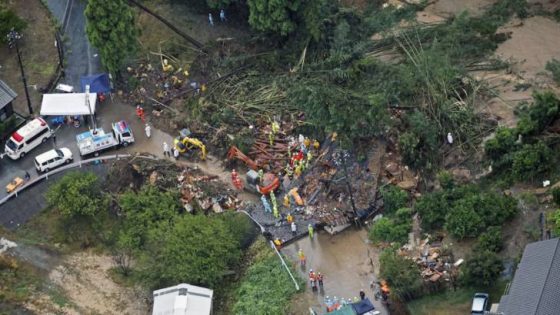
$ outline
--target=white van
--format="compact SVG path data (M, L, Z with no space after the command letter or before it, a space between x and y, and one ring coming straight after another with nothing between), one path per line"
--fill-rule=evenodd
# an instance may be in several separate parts
M38 172L46 172L64 164L70 163L73 159L73 155L71 151L67 148L61 148L59 149L53 149L39 155L34 159L35 165Z
M5 152L11 159L16 160L23 157L23 156L43 142L46 142L52 134L52 132L45 120L39 117L31 121L16 131L12 135L5 145Z

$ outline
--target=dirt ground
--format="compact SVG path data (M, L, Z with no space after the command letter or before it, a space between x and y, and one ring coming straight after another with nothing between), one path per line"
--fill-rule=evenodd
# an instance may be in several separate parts
M23 37L19 43L30 96L34 111L39 111L42 95L40 89L45 88L55 73L58 60L57 51L54 45L55 37L55 32L54 23L51 19L50 14L40 0L29 0L25 1L17 0L0 1L6 3L8 7L14 9L18 16L27 22L27 27L22 33ZM6 82L18 95L14 103L14 109L19 113L26 115L28 114L27 104L16 53L15 49L10 49L5 45L0 45L0 79Z
M123 287L112 281L109 275L109 270L115 266L110 256L96 254L89 252L82 252L69 256L64 259L63 263L50 272L49 279L63 290L68 300L68 304L65 308L65 314L147 314L149 309L146 296L143 296L142 291Z

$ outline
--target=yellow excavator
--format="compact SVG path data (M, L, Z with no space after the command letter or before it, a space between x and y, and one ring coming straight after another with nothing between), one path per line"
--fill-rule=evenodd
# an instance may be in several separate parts
M185 134L190 134L190 132L186 132L182 131L180 136L174 139L174 146L181 154L185 153L190 150L192 150L196 148L200 149L200 158L205 161L207 153L206 147L203 142L198 139L190 137Z

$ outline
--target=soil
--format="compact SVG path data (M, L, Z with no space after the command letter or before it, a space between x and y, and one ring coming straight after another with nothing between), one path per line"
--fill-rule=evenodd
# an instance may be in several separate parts
M14 9L17 15L27 22L27 26L22 33L23 38L19 42L19 46L22 56L22 60L27 80L28 88L32 105L35 112L39 111L42 95L41 89L46 88L55 73L58 61L57 51L54 45L55 37L55 25L48 11L40 0L30 0L26 1L11 0L7 1L2 1L7 3L7 7ZM6 82L18 95L14 102L14 110L24 115L28 115L27 103L24 90L19 66L15 49L9 49L7 45L3 44L0 47L0 79Z
M149 312L148 297L144 295L145 290L136 290L132 288L126 288L117 284L109 277L109 270L115 266L110 256L95 254L91 252L80 252L66 257L63 263L50 272L49 277L51 281L62 289L69 300L68 309L66 314L81 314L85 313L104 314L146 314Z

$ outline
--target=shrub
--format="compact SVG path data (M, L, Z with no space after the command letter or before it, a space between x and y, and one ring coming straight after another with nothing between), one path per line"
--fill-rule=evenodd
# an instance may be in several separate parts
M50 187L46 195L47 199L49 205L59 210L64 217L93 217L101 211L106 205L106 200L102 194L100 183L97 176L93 173L89 172L84 173L80 172L70 172L57 182Z
M521 117L518 123L518 128L519 133L525 136L534 136L538 135L555 120L559 117L560 111L560 100L551 92L546 92L542 93L533 93L534 102L533 105L521 110Z
M478 243L475 250L489 251L494 252L498 252L502 250L503 246L503 241L501 227L496 226L492 226L487 229L487 231L481 234L478 239Z
M445 229L458 239L462 239L466 237L475 237L478 233L483 223L483 221L479 214L476 212L470 199L461 199L450 211L446 217Z
M19 17L16 14L13 10L5 8L1 3L0 5L0 34L3 34L0 37L0 43L7 43L7 34L13 29L19 32L26 28L27 24Z
M551 149L542 142L538 142L535 144L529 144L525 145L518 151L513 154L512 161L512 172L515 178L520 181L524 181L528 179L532 180L539 175L540 175L551 170L553 158L553 153Z
M407 192L394 185L388 185L381 189L381 194L383 199L384 205L384 210L385 214L390 214L394 213L401 208L406 207L408 200L408 196Z
M552 192L553 200L557 206L560 206L560 188L558 187L556 187L552 189Z
M432 192L434 193L427 194L421 197L415 205L415 208L419 215L421 219L421 223L423 228L428 230L432 230L437 229L443 227L445 220L445 216L450 205L449 204L447 198L447 194L444 192Z
M445 190L451 190L454 186L455 185L454 180L452 174L446 171L441 171L443 172L438 173L437 178L439 182L441 187Z
M380 256L380 275L382 279L386 280L391 288L391 293L403 301L408 301L420 297L423 293L422 279L417 265L411 260L399 255L393 250L387 249L382 252Z
M410 219L404 222L398 222L395 220L385 217L383 217L374 223L372 227L369 232L369 238L374 242L395 242L401 245L407 243L408 239L408 234L411 228L411 224Z
M492 159L492 160L497 161L502 158L502 156L508 153L513 151L518 146L516 143L518 136L516 129L509 128L503 127L499 127L496 131L494 138L488 140L485 144L485 149L486 155Z
M548 61L546 65L545 69L551 72L553 78L556 83L560 84L560 61L556 59L551 59L553 60ZM557 11L560 12L560 10Z
M406 116L406 124L408 125L407 132L403 133L399 138L399 147L402 153L404 162L414 168L431 167L437 159L437 155L436 153L439 147L439 135L434 123L422 112L416 111Z
M480 250L482 251L476 251L471 257L467 259L462 277L462 280L467 284L478 286L490 287L498 277L504 268L500 258L495 252Z

